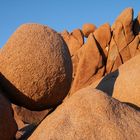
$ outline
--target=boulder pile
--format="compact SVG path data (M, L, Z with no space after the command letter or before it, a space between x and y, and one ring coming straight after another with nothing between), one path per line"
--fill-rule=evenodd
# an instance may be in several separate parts
M86 42L80 45L81 44L78 45L71 40L71 38L75 38L75 42L76 42L76 37L72 34L76 31L75 30L70 33L67 31L62 32L61 34L67 44L70 51L73 65L73 82L71 90L71 94L82 88L83 88L97 80L97 79L118 69L118 67L133 57L138 54L140 54L140 33L139 35L140 27L140 12L135 20L133 17L133 9L131 8L126 8L117 18L111 27L108 23L104 24L97 28L96 28L94 24L84 24L82 28L82 30L78 29L76 29L83 33L83 35L81 34L77 35L77 38L83 38L87 38Z
M24 24L19 27L0 50L0 135L0 140L66 140L98 140L102 139L107 140L133 140L140 140L140 134L140 72L140 12L136 18L133 17L134 13L132 8L126 8L116 19L113 25L106 23L98 27L91 23L87 23L82 26L82 29L75 29L71 32L65 30L59 34L48 26L33 23L31 24Z

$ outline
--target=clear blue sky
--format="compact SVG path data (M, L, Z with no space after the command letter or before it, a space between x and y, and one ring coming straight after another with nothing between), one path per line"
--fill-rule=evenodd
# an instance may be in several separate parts
M76 28L81 28L84 23L93 23L97 26L99 26L104 23L108 21L111 25L115 19L125 7L132 7L134 8L135 16L137 16L138 12L139 10L140 12L140 0L0 0L0 47L2 47L6 42L10 36L16 29L20 24L33 22L38 23L45 24L53 28L57 31L62 31L66 28L69 32L70 31Z

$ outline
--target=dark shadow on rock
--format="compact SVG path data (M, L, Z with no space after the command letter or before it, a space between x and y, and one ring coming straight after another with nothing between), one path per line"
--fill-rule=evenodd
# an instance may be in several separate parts
M110 96L112 96L114 88L114 85L117 78L119 74L119 71L117 70L105 76L100 82L97 86L96 89L98 89L106 93Z
M131 107L138 111L140 111L140 107L139 107L136 105L128 102L124 102L122 103L126 104Z
M6 96L13 104L19 105L17 106L22 106L33 111L40 111L46 109L53 108L57 107L55 106L44 105L37 103L39 102L36 102L30 98L25 95L20 91L7 79L6 78L1 72L0 75L0 88L3 92L5 97Z
M134 20L133 27L133 31L135 36L139 34L140 30L140 24L137 18L135 19Z
M16 135L17 135L17 140L27 140L30 135L31 137L31 135L37 126L33 124L29 124L19 130ZM19 133L19 134L18 135L18 133Z

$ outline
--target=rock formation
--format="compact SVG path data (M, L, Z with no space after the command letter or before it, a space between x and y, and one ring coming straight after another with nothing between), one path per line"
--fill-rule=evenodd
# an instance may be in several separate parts
M140 68L140 55L138 55L132 58L132 59L128 61L124 64L119 67L119 69L114 72L109 74L97 81L91 85L93 87L101 90L107 93L111 96L119 100L120 101L125 102L132 105L140 107L140 83L140 72L139 74Z
M1 78L1 84L3 88L9 94L8 96L13 99L16 104L23 106L29 109L36 110L41 110L47 108L53 107L61 103L64 98L67 94L69 90L71 82L71 75L72 71L70 55L67 47L61 36L49 27L37 24L24 24L18 28L5 45L0 51L0 71L5 78ZM14 90L12 93L8 87L9 86ZM4 84L5 80L11 85Z
M69 32L66 30L60 33L57 32L47 26L38 24L25 24L20 26L9 39L5 45L0 50L0 122L0 140L56 140L98 140L102 139L107 140L140 140L140 63L140 11L135 19L133 8L126 8L116 19L112 26L108 22L97 27L92 23L83 24L82 28L75 29Z
M96 26L95 25L90 23L87 23L83 25L82 30L83 33L85 37L88 37L90 33L92 33L96 30Z
M79 93L74 94L55 110L55 112L50 115L41 123L30 137L29 140L46 140L44 139L50 140L54 139L69 140L79 140L83 139L90 140L96 140L100 139L109 140L115 139L113 140L122 140L126 139L129 140L133 139L138 140L140 136L140 129L139 131L140 123L140 112L139 112L132 108L108 96L104 93L93 88L89 87L89 88L82 89L77 92Z

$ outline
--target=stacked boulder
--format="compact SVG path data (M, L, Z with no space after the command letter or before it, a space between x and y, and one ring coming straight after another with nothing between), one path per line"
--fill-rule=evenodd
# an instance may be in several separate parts
M0 140L50 140L54 139L59 140L79 140L83 139L94 140L102 139L107 140L123 140L125 139L130 140L134 139L139 140L140 136L140 83L140 79L139 75L140 67L140 12L135 20L133 17L133 8L127 8L117 18L112 26L106 23L97 28L94 24L88 23L83 25L82 29L75 29L70 33L66 30L61 33L58 33L52 29L50 27L38 24L25 24L20 26L9 39L2 49L0 49L0 134Z
M46 26L37 24L24 24L19 27L9 39L5 45L0 51L0 86L3 91L4 95L13 103L17 105L17 107L13 106L14 112L18 116L17 120L20 118L23 122L28 123L32 123L37 124L47 115L50 109L54 108L61 103L67 94L70 88L72 76L72 65L69 52L66 44L61 36L57 32ZM35 113L35 111L42 111L39 113ZM49 109L49 110L43 111L44 109Z
M71 50L74 48L76 48L74 52L73 51L71 55L73 64L73 82L70 93L72 94L78 90L87 86L99 79L103 76L114 71L118 69L118 67L133 57L138 54L140 54L140 33L139 35L140 29L140 12L135 20L134 18L133 20L133 9L131 8L126 8L117 18L111 27L108 23L104 24L97 28L96 28L94 24L84 24L82 28L83 29L78 32L82 32L85 38L87 38L86 42L81 46L79 44L79 50L75 42L72 47L71 44L71 40L66 40L66 36L65 31L61 33L69 48ZM73 33L74 32L70 33L66 33L72 35Z

